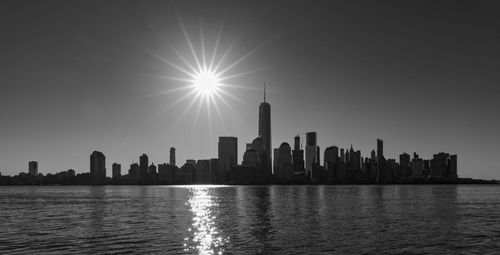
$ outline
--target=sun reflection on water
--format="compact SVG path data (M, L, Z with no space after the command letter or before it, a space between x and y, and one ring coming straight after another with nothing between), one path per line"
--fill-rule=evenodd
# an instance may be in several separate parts
M230 239L222 236L222 235L215 225L216 218L214 210L217 206L217 204L210 192L210 188L202 186L190 188L192 194L187 203L190 207L193 214L193 221L192 225L188 230L190 233L190 237L185 237L184 242L185 251L190 252L196 252L199 254L222 254L224 251L223 247Z

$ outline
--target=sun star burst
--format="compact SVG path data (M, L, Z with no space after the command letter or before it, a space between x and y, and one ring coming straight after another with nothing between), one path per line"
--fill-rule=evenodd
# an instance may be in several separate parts
M197 73L196 74L193 80L194 89L198 92L197 93L204 97L209 97L216 93L219 88L220 84L220 80L217 74L212 71L208 70L202 70L201 72Z
M198 104L194 117L195 124L202 108L206 108L210 129L212 124L211 115L214 109L222 122L225 122L219 103L222 103L235 117L239 118L238 114L233 110L232 102L227 100L228 98L236 102L247 104L237 96L232 94L228 89L256 89L254 88L231 83L231 80L245 76L256 72L258 70L252 70L236 73L232 71L242 62L247 59L266 44L267 42L261 44L240 57L232 61L228 61L232 49L236 41L224 50L219 49L222 37L222 33L224 22L220 26L212 48L208 50L206 46L202 28L200 26L199 43L195 45L192 40L181 19L176 15L190 54L183 54L167 43L166 44L177 57L179 61L173 61L145 49L146 52L160 60L175 70L179 71L180 76L169 77L161 76L159 77L170 81L168 84L169 88L153 95L186 92L179 95L176 100L169 105L165 110L167 110L186 100L192 99L179 117L179 123L194 106L197 100Z

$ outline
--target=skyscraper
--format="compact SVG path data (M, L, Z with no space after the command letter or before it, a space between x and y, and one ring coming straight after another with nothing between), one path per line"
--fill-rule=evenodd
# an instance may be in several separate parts
M29 174L33 176L39 175L38 174L38 162L36 161L30 161L29 164Z
M90 171L92 184L97 185L104 185L106 181L105 157L102 152L94 151L90 156Z
M112 177L114 180L118 179L121 175L121 165L116 163L113 163L112 166Z
M271 140L271 109L270 104L266 102L265 85L264 88L264 102L261 103L259 107L259 124L258 135L263 138L264 144L264 151L266 152L267 160L267 166L268 172L271 168L271 147L272 149Z
M174 147L171 147L170 150L170 165L175 166L176 164L176 158L175 154L176 150Z
M278 159L276 160L277 164L277 173L279 180L284 182L288 182L293 180L292 158L291 149L290 145L285 142L280 145L280 146L277 153L278 153Z
M336 163L338 158L339 148L336 146L330 146L325 149L324 156L324 167L327 169L331 169Z
M224 172L230 171L232 166L237 164L238 157L237 156L237 137L219 137L218 148L218 157L221 170Z
M292 153L294 155L292 156L293 162L293 168L295 173L299 173L304 171L304 152L300 147L300 137L301 136L297 135L294 140L294 149Z
M377 159L380 159L384 157L383 148L383 140L379 139L377 139Z
M318 153L317 152L317 137L316 132L310 132L306 133L306 146L305 150L306 164L305 170L306 168L306 174L310 176L311 178L311 173L313 166L313 164L318 164L319 162L317 158Z
M401 170L399 174L401 177L405 177L410 175L410 155L406 153L404 153L399 155L400 170Z
M140 168L139 173L140 181L144 183L148 174L149 165L148 162L148 157L146 154L142 154L140 157L139 164Z
M139 176L140 168L138 164L136 163L134 163L130 165L129 173L128 173L130 178L131 177L138 178Z

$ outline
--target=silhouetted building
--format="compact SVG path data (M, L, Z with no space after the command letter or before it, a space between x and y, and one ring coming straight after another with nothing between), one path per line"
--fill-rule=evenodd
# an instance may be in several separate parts
M217 183L219 184L224 183L227 178L227 175L221 170L219 162L219 159L215 158L211 158L210 161L209 170L211 178L213 183Z
M29 174L33 176L37 176L38 174L38 162L36 161L30 161L29 164Z
M333 183L342 184L346 183L347 181L347 171L345 162L341 161L337 163L335 168L334 175Z
M449 173L448 177L456 179L457 177L458 179L457 166L457 155L451 155L449 161Z
M164 163L158 165L158 183L161 184L174 184L175 174L176 169L177 167L173 165Z
M106 182L106 174L105 161L105 157L103 153L102 152L94 151L90 156L90 168L91 180L92 184L97 185L104 185Z
M129 171L128 173L129 177L139 178L140 167L139 164L135 163L134 163L130 165Z
M198 160L196 166L196 175L195 182L199 184L207 184L211 182L210 173L210 160L206 159L204 160Z
M402 153L404 154L400 154L399 158L400 166L400 171L397 176L404 177L410 176L410 155L406 153Z
M115 180L121 177L121 165L116 163L113 163L112 166L112 178Z
M448 164L449 157L450 157L448 153L440 152L442 153L435 154L434 153L433 158L430 163L430 176L433 177L445 177L447 172Z
M250 166L255 167L257 166L258 156L256 150L250 146L251 147L247 149L244 154L242 164L244 166Z
M338 158L339 148L336 146L330 146L325 149L324 156L324 165L327 170L329 167L333 167L336 163Z
M169 164L173 166L176 166L176 149L173 147L171 147L170 150L170 156L169 154L170 159Z
M297 135L294 140L294 149L292 152L293 166L294 174L302 174L304 171L304 152L300 147L300 137L301 136Z
M145 183L147 178L149 165L148 158L149 157L145 154L142 154L140 157L139 164L140 168L139 173L139 177L142 183Z
M266 98L265 87L264 88L264 101L260 104L259 109L259 121L258 136L262 137L264 145L264 150L266 154L265 158L267 159L267 166L265 167L266 171L266 178L270 177L272 168L271 163L271 151L272 147L271 142L271 109L270 104L266 102Z
M280 146L278 150L278 156L277 163L278 165L277 172L278 179L282 182L291 182L293 179L293 175L294 173L292 165L292 161L291 148L289 144L285 142L280 145Z
M339 161L342 162L346 163L344 162L346 162L345 153L344 149L342 147L340 150L340 157Z
M424 172L424 163L423 159L417 157L419 156L415 153L413 158L410 164L411 172L411 176L417 177L422 176L423 176Z
M257 179L255 173L257 170L254 166L235 165L229 176L230 182L230 184L260 184L260 183Z
M276 176L278 176L278 160L279 148L274 148L273 151L273 174Z
M148 170L148 175L156 175L157 173L157 169L155 165L154 164L153 162L149 167Z
M298 151L298 150L302 149L300 147L300 136L298 135L297 134L294 138L294 150Z
M196 170L195 161L193 160L187 160L185 164L177 171L175 171L175 180L174 180L176 184L189 184L193 183L193 176Z
M357 171L361 169L361 152L359 151L354 151L352 144L350 150L346 154L346 158L348 169L350 169L354 171Z
M377 139L377 158L380 159L384 157L383 148L383 140L379 139Z
M310 132L306 133L306 147L305 151L306 157L305 164L306 162L305 170L306 168L306 174L312 178L312 172L313 164L318 164L319 162L317 158L318 153L317 150L317 137L316 132Z
M265 183L269 181L271 177L271 166L272 165L268 164L270 159L268 157L269 154L265 149L264 139L260 136L259 136L252 141L252 148L256 150L257 156L257 167L255 168L256 172L256 179L259 180L259 183Z
M332 184L335 178L335 176L336 166L338 161L339 153L339 148L336 146L330 146L325 149L324 156L325 181L325 183Z
M224 173L230 172L233 165L236 165L238 157L237 156L237 138L235 137L219 137L218 148L218 152L219 166Z
M153 162L149 167L148 170L147 180L146 183L149 184L156 184L157 182L157 167L156 167Z

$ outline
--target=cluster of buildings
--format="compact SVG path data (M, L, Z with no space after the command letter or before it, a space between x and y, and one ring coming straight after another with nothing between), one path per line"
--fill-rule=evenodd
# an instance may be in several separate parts
M405 183L456 183L458 179L457 170L457 156L446 153L435 154L432 159L422 159L415 152L412 157L406 153L400 154L399 161L384 157L383 141L377 138L377 151L373 150L369 157L363 158L360 150L342 148L331 146L324 149L322 162L320 148L317 143L317 132L311 132L305 133L305 148L303 144L303 137L297 135L294 139L293 149L286 141L277 148L272 149L271 138L271 106L266 100L264 88L264 99L259 108L259 121L257 137L247 144L241 163L238 159L238 138L229 136L219 137L217 158L197 160L189 159L179 168L176 164L175 148L170 149L169 163L157 164L149 163L148 155L144 154L139 157L139 163L134 163L130 165L126 173L122 173L122 166L117 163L112 163L112 178L107 177L105 154L95 151L90 155L90 173L76 174L71 170L55 174L70 184L92 184L96 185L117 184L143 185L148 184L308 184ZM25 176L38 176L38 162L32 160L29 164L29 172Z
M139 159L139 164L135 163L130 166L127 174L121 176L121 165L114 163L112 167L112 176L111 183L118 184L273 184L277 183L286 184L338 184L361 183L429 183L456 182L458 178L457 171L457 156L446 153L435 154L432 159L424 160L414 153L412 158L408 153L400 154L398 163L395 159L389 159L384 156L383 141L377 138L377 150L372 151L370 157L363 158L360 150L354 150L352 146L348 149L331 146L324 149L322 162L320 148L317 143L317 132L309 132L305 134L305 148L300 135L295 136L293 149L288 143L284 142L277 148L272 149L271 138L271 106L266 100L264 91L264 99L259 108L259 117L258 136L246 145L246 149L241 162L238 161L238 137L218 137L218 158L195 160L189 159L180 167L176 166L175 159L175 148L170 148L170 162L157 165L149 164L147 155L143 154ZM94 184L110 183L106 180L105 157L101 152L94 152L91 156L90 173Z

